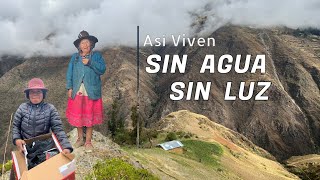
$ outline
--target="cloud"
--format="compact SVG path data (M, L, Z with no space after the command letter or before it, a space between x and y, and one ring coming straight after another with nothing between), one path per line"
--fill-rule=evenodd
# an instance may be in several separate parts
M313 26L314 27L320 27L320 18L318 15L320 8L320 2L317 0L311 0L307 1L299 0L280 0L282 1L274 0L251 0L249 1L232 1L229 3L223 5L217 9L217 16L223 17L229 21L233 24L245 25L249 25L261 27L266 27L284 25L292 28Z
M25 56L44 55L53 56L68 55L76 51L73 42L81 30L85 30L99 38L99 42L96 47L100 48L108 46L121 45L134 45L136 40L136 26L139 25L142 39L148 34L152 37L160 37L180 34L184 34L192 36L195 33L208 33L213 31L227 23L238 25L245 25L257 27L270 27L282 25L293 28L302 27L320 27L320 17L318 13L320 9L320 3L315 0L304 1L302 0L284 0L280 1L272 0L265 1L259 0L190 0L186 1L170 0L138 0L134 1L130 0L81 0L76 2L71 0L12 0L2 2L0 9L0 39L3 44L0 47L0 54L12 54ZM197 26L192 26L195 22L199 22L203 16L207 18L200 31Z

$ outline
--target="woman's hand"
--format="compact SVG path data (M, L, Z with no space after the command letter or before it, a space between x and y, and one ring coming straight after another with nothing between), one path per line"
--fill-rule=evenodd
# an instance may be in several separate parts
M89 60L88 58L83 58L85 59L82 59L83 64L86 65L88 64Z
M24 152L23 144L24 146L26 144L24 140L20 139L17 139L15 142L17 147L20 152Z
M72 89L69 89L68 92L68 97L71 98L72 98Z
M63 149L62 153L65 154L70 154L72 152L68 149Z

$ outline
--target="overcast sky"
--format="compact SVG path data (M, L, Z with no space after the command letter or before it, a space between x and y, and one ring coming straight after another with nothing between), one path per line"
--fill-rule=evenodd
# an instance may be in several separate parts
M143 40L148 33L153 37L162 37L162 35L181 34L194 35L197 26L190 27L196 21L198 16L208 16L206 23L200 33L204 35L212 32L226 23L231 23L237 25L248 25L252 27L264 27L285 26L293 28L304 27L315 27L320 28L320 0L183 0L89 0L79 0L76 4L74 0L8 0L1 2L0 11L0 36L1 42L0 51L0 55L7 54L19 54L24 56L43 55L50 55L54 56L69 55L76 50L73 43L81 30L86 30L98 38L99 42L96 47L103 47L117 45L134 45L136 40L136 26L139 25L141 30L141 39Z

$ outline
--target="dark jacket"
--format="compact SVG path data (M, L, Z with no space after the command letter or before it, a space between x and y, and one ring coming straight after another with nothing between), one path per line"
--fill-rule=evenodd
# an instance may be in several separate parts
M101 98L101 81L100 76L104 74L106 70L106 66L105 61L101 53L96 51L91 53L90 53L88 65L84 65L82 62L82 57L77 53L73 54L69 63L66 78L67 82L66 87L68 89L73 89L72 94L72 98L74 99L76 94L79 89L82 82L83 82L86 89L88 95L90 99L95 100Z
M17 110L14 116L12 135L14 145L16 139L27 139L35 137L40 135L45 134L50 132L50 130L56 135L63 149L69 149L72 153L73 149L69 141L65 132L64 133L62 122L57 110L53 105L45 102L43 102L37 105L32 104L30 101L26 103L22 103Z

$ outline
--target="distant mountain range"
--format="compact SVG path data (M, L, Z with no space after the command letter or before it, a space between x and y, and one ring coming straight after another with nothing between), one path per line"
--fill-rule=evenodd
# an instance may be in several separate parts
M264 29L254 29L246 27L232 26L226 26L219 29L208 36L215 38L215 46L200 47L196 45L192 47L186 46L142 47L140 53L140 112L148 128L170 113L179 110L187 110L204 115L218 123L243 135L257 145L268 151L280 161L284 160L294 155L317 153L320 142L320 36L312 34L302 34L286 28ZM41 77L49 89L47 101L53 104L58 108L67 130L71 129L65 118L65 110L67 97L65 86L65 75L70 56L64 57L34 57L26 59L16 57L5 61L0 61L2 75L0 79L0 119L2 123L0 128L1 142L5 142L5 134L8 128L10 116L25 99L22 91L27 86L27 81L34 77ZM106 48L102 51L107 63L107 73L102 76L103 86L103 98L105 113L107 118L112 104L116 99L118 103L117 118L125 121L127 127L131 127L130 115L132 106L136 106L136 48L121 46L120 47ZM234 57L238 54L246 55L250 54L254 57L258 54L266 54L266 74L253 74L249 72L244 74L238 74L233 71L227 74L211 73L199 73L204 57L208 54L214 54L216 58L228 53ZM153 74L146 73L146 58L152 54L158 54L162 56L169 54L188 55L188 61L185 74L165 74L161 73ZM237 100L233 101L225 101L224 97L227 81L232 81L231 92L238 92L240 82L263 81L269 81L273 83L266 93L269 97L269 101L256 101L252 100L244 101ZM180 81L186 84L191 81L212 82L209 100L189 100L173 101L169 98L171 83ZM103 124L95 129L105 134L107 133L107 119ZM3 69L3 62L9 67Z

